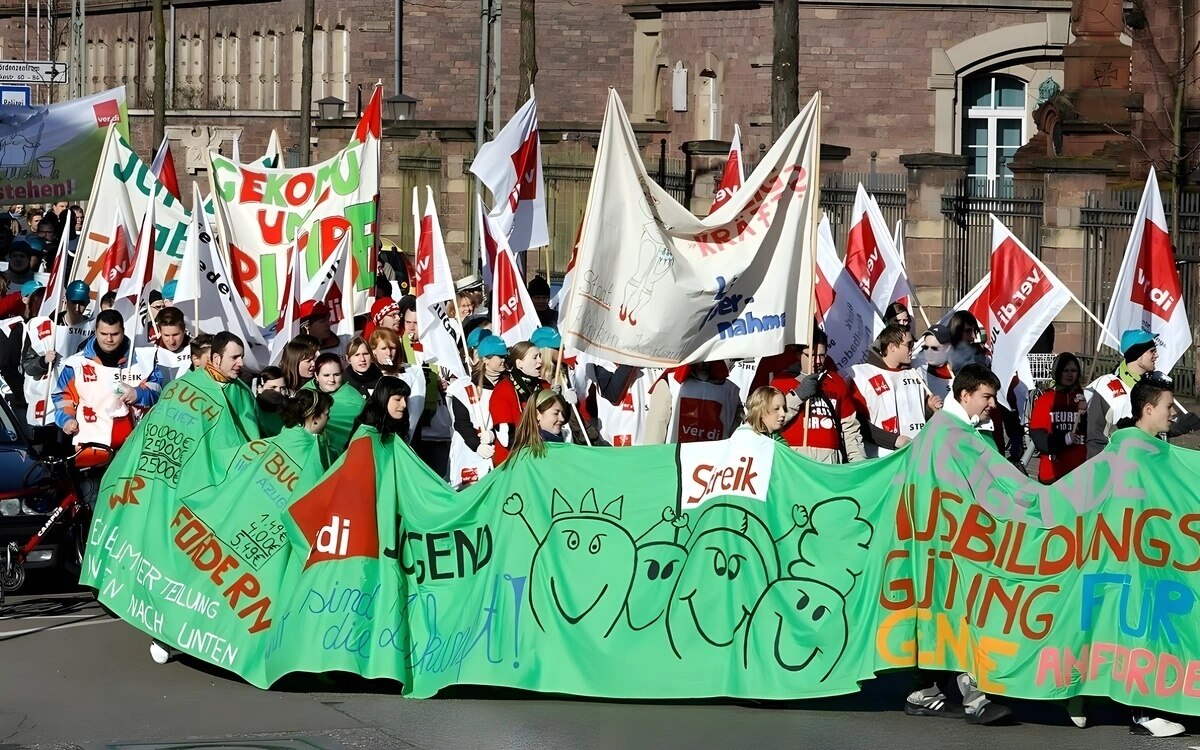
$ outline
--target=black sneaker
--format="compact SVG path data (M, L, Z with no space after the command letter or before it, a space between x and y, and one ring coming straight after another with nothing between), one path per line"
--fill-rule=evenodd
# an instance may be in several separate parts
M949 702L944 695L940 695L929 697L918 693L910 694L906 701L904 711L907 715L914 716L949 718L961 718L964 712L961 706Z
M1011 717L1012 713L1011 709L1006 706L993 702L989 701L977 710L973 712L967 712L965 716L966 723L981 725L989 725Z

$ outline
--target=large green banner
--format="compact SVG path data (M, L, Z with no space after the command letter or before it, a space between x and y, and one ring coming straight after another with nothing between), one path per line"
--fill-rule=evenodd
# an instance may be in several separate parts
M1132 431L1117 432L1109 449L1052 488L1021 476L980 436L948 415L938 415L910 446L882 460L847 466L818 465L744 429L725 442L615 449L551 446L547 457L519 459L459 494L450 490L403 445L362 430L330 471L316 477L315 440L287 434L205 454L204 445L179 467L178 487L135 470L156 425L170 422L156 406L107 474L91 535L84 579L109 607L152 636L265 687L289 671L341 671L400 680L410 696L427 697L452 684L479 684L614 698L813 697L849 693L881 670L916 667L970 672L989 694L1048 699L1089 694L1184 713L1200 713L1200 647L1191 574L1200 568L1200 456ZM169 387L163 403L179 405Z

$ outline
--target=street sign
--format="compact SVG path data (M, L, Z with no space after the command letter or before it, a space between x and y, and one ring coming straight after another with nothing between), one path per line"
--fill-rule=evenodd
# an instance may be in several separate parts
M11 107L29 107L31 103L31 87L27 85L0 85L0 106Z
M38 84L67 83L67 64L62 62L46 61L0 60L0 83Z

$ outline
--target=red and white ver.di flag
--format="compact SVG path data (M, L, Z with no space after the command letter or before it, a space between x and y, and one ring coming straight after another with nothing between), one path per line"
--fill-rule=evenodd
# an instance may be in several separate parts
M501 235L497 238L497 249L492 286L492 328L494 333L502 338L508 346L527 340L540 324L531 300L516 263L516 258Z
M992 369L1002 383L997 399L1008 409L1007 391L1014 377L1020 374L1025 385L1032 388L1035 384L1024 380L1028 376L1027 357L1031 349L1047 327L1072 299L1069 289L1032 254L999 220L993 216L993 237L988 308L990 319L987 325L992 346Z
M857 190L847 242L845 266L874 307L878 315L882 318L890 304L897 299L897 291L903 296L908 295L908 284L902 263L893 244L892 234L886 225L879 209L860 182Z
M536 100L531 86L529 100L493 139L480 149L470 169L488 188L494 197L490 216L500 232L505 235L513 252L522 252L549 244L546 211L546 195L542 172Z
M1158 369L1167 374L1192 344L1192 335L1182 298L1182 290L1155 171L1152 166L1147 180L1139 209L1134 219L1123 263L1118 275L1104 324L1103 343L1119 352L1119 338L1126 330L1141 329L1154 335L1158 351Z
M418 336L423 363L439 365L444 374L463 378L467 377L460 353L461 329L457 320L452 319L446 312L448 303L455 298L455 288L431 188L427 186L426 209L421 214L418 188L413 190L413 213L418 239L413 283L417 304Z
M823 215L818 230L817 257L817 294L818 315L828 340L827 355L838 371L845 372L852 366L865 362L872 342L883 326L882 321L838 257L827 216Z
M714 212L727 202L742 184L744 179L740 126L735 125L733 141L721 176L710 212Z

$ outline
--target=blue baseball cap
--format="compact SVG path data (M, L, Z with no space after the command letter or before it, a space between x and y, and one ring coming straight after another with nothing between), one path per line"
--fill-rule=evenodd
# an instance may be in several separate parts
M31 280L24 283L21 288L21 292L22 296L27 298L30 297L39 290L44 288L44 284L37 280Z
M531 343L540 348L547 348L556 349L560 347L562 343L561 335L556 329L549 327L540 327L533 332L529 339Z
M477 353L480 357L497 356L506 357L508 354L508 349L504 342L499 336L493 335L487 335L481 340L476 348Z
M469 348L477 350L484 339L490 337L493 333L486 327L481 325L475 328L468 333L466 341Z
M162 290L163 299L174 300L178 283L176 279L172 279L164 284Z

